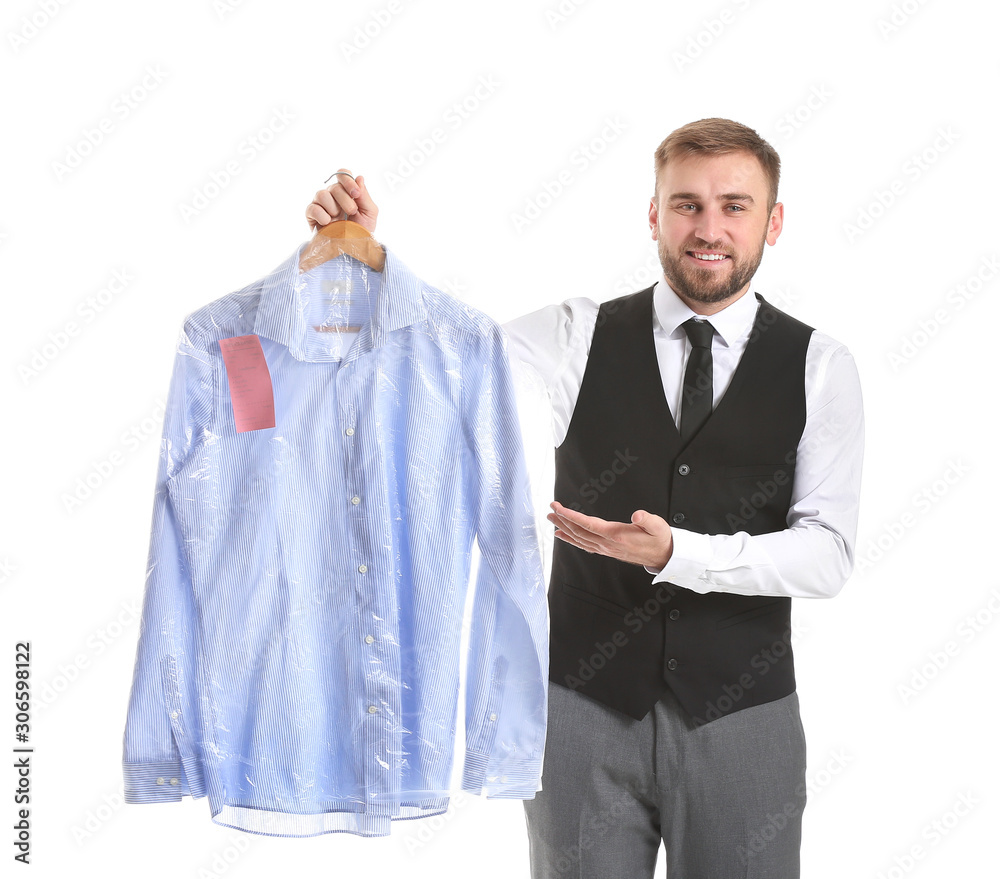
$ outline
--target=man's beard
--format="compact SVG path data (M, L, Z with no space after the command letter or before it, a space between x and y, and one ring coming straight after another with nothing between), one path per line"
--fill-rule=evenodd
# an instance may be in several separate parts
M716 270L708 268L701 269L686 264L686 249L678 258L669 253L662 237L657 239L657 248L664 275L673 290L683 298L705 304L714 304L727 300L749 283L761 263L766 236L761 241L757 254L739 260L729 254L733 264L731 271L724 275L720 272L718 277L714 277ZM688 248L693 250L722 251L722 247L707 245Z

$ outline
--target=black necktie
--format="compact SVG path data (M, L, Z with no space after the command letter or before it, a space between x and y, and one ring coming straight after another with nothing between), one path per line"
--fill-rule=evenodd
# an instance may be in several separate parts
M696 434L711 414L713 398L713 364L711 348L714 328L708 321L691 318L682 325L687 334L692 346L684 377L680 427L681 440L684 445Z

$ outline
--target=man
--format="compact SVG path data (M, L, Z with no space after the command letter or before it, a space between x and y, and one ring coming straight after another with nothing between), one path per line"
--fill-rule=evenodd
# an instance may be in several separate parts
M752 290L765 243L774 245L783 229L783 205L777 201L780 158L753 130L726 119L706 119L683 126L664 139L655 153L655 188L648 212L664 275L653 287L602 304L578 297L514 320L505 326L518 357L542 376L552 401L556 435L555 501L548 517L557 528L549 595L551 626L549 718L542 791L525 804L534 877L652 877L661 838L666 848L668 875L688 879L797 878L806 757L790 644L790 597L833 597L852 570L864 438L860 389L854 360L844 346L777 310ZM324 225L341 211L373 227L377 211L362 181L320 191L306 214L313 225Z

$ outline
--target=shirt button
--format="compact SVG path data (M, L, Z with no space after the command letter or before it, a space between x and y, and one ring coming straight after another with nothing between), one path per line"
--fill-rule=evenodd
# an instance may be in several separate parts
M674 609L669 612L669 618L672 620L677 620L680 616L679 610Z
M366 644L372 644L375 640L373 636L369 634L365 636L364 640Z
M677 668L678 664L676 659L671 658L667 663L667 669L673 670Z
M674 524L680 524L684 522L686 518L685 514L678 512L672 515L672 520Z
M360 502L360 497L356 496L355 496L351 498L351 503L355 505L359 504Z
M367 709L369 714L373 714L378 712L378 707L374 705L369 705L368 709Z
M363 564L358 566L358 572L362 573L366 573L368 569L366 565Z
M179 784L179 780L176 778L171 778L169 784L170 782L170 785L176 786Z
M685 476L689 474L691 470L690 466L686 464L680 464L677 471L680 475Z
M178 712L175 710L171 712L170 717L175 720L179 717Z
M354 432L354 428L350 427L349 427L345 430L345 434L348 436L353 436Z
M165 779L163 777L159 777L155 780L157 785L162 785L165 783Z
M495 713L491 713L490 716L490 721L494 723L497 719L497 714Z

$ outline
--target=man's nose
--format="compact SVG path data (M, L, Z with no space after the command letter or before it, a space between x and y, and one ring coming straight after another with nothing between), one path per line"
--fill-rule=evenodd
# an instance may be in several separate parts
M723 231L723 224L721 218L716 215L710 215L704 214L699 217L694 229L694 234L705 243L707 248L712 245L717 246L721 246L721 242Z

